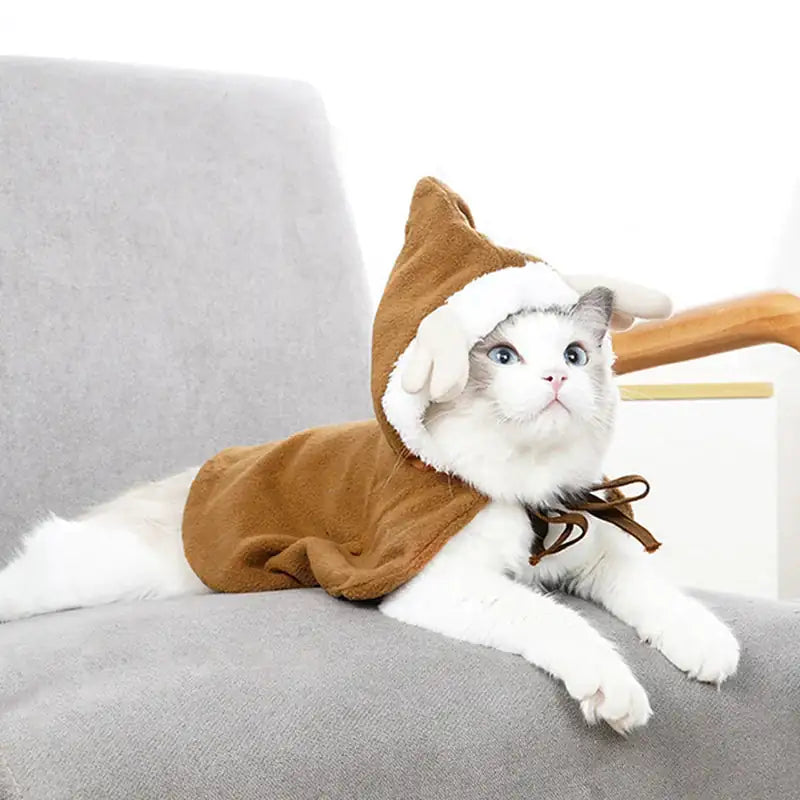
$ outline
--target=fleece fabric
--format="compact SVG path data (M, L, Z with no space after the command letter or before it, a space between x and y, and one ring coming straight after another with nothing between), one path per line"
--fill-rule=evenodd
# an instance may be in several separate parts
M194 482L184 516L184 544L193 569L212 590L238 592L321 586L330 594L360 601L380 597L396 589L420 571L433 555L478 512L488 500L462 483L442 473L415 468L415 462L398 455L387 443L376 420L310 429L279 442L251 447L236 447L223 451L204 466Z

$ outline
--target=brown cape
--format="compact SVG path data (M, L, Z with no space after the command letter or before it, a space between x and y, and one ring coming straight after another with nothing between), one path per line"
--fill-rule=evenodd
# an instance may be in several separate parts
M425 178L415 187L404 243L374 319L372 387L376 420L310 429L282 441L251 447L235 447L219 453L202 467L191 488L183 517L183 544L189 564L204 583L218 592L237 592L320 586L332 595L358 600L382 597L413 578L433 556L487 504L489 499L458 479L424 466L386 418L382 403L393 367L412 341L423 318L475 279L509 267L520 267L539 259L496 246L475 230L470 210L459 196L435 179ZM510 312L506 311L499 318L488 320L484 336Z
M211 589L228 592L259 591L321 585L330 594L358 600L382 597L412 578L488 501L462 483L443 474L415 468L414 462L397 455L389 446L375 420L307 430L277 443L227 449L205 464L194 483L184 516L184 545L192 568Z

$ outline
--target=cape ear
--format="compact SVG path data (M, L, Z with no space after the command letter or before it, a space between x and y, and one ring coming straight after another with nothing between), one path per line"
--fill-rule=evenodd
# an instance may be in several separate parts
M402 389L411 394L416 394L428 386L431 402L445 402L458 396L465 388L469 374L469 341L452 309L442 305L424 318L411 345L401 376Z
M647 319L658 319L670 316L672 309L672 303L668 296L657 290L621 280L588 274L579 275L563 275L564 280L574 289L582 294L598 286L607 287L614 295L613 311L609 327L613 330L623 330L632 326L636 318Z
M406 239L411 242L429 236L431 230L442 229L446 226L454 225L474 230L475 224L470 208L462 197L436 178L426 177L418 181L413 195L405 228Z

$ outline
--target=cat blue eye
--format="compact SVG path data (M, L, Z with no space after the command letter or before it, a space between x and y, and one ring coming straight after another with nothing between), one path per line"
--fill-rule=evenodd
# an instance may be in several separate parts
M576 366L585 366L589 360L587 351L579 343L572 343L564 350L564 358L567 363Z
M520 358L516 351L509 346L496 346L487 353L488 357L494 362L501 365L513 364L519 362Z

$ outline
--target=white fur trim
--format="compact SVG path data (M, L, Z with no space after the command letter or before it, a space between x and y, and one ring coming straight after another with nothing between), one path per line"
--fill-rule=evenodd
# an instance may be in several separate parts
M471 346L488 333L502 320L524 308L540 308L557 305L570 306L578 300L579 294L549 265L544 262L531 262L522 267L510 267L483 275L469 283L463 288L447 299L446 305L457 313Z
M454 314L464 336L467 350L509 316L525 308L545 308L551 306L571 306L578 300L579 294L550 266L543 262L531 262L522 267L509 267L489 273L476 278L446 300L445 307ZM398 359L392 372L382 399L382 406L388 420L410 451L435 468L443 470L447 467L432 438L422 423L423 415L432 401L430 384L411 394L402 387L403 375L410 362L416 342L416 337Z

